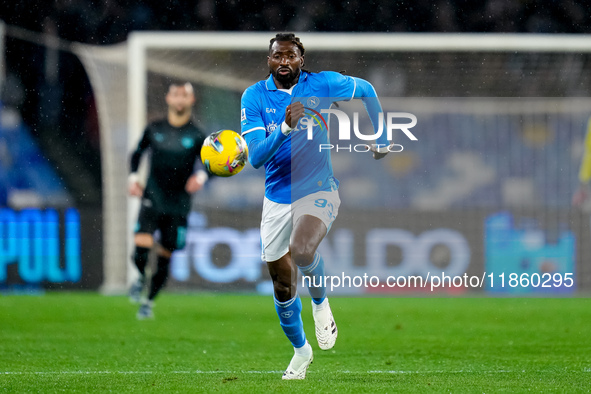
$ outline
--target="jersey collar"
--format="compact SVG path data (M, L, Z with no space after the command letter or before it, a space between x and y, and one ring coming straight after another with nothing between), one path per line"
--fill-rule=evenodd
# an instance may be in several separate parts
M266 86L267 90L274 91L278 90L271 74L267 79L266 82ZM299 83L306 80L308 76L307 72L301 70L300 73L300 78L298 82Z

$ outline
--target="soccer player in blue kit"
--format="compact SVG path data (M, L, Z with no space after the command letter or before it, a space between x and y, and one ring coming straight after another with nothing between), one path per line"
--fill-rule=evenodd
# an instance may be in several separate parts
M305 49L299 38L291 33L281 33L271 40L267 61L271 76L245 89L241 104L241 130L249 149L249 161L256 169L264 165L266 173L265 192L261 225L262 259L266 261L273 282L275 306L282 329L294 347L295 353L283 376L285 380L304 379L308 368L313 360L312 348L306 339L301 318L302 303L297 293L297 268L304 275L317 280L310 282L320 284L324 273L324 261L317 249L337 216L339 205L338 182L333 175L329 149L319 149L320 144L328 144L328 132L322 121L315 125L309 141L306 127L314 116L334 103L358 98L362 99L372 122L374 130L378 130L382 109L373 86L365 80L332 72L311 73L303 70ZM320 348L326 351L334 346L338 332L327 298L325 286L309 286L317 341ZM372 147L374 158L379 159L387 155L389 144L383 132Z

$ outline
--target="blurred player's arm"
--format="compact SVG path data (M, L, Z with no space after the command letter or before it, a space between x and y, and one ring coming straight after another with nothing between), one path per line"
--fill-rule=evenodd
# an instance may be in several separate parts
M192 194L202 189L205 184L209 178L208 174L203 168L200 158L198 157L195 161L193 169L193 173L186 182L185 189L187 193Z
M369 116L376 135L380 127L379 114L383 112L382 107L376 92L372 84L365 80L357 77L352 77L355 82L355 90L353 98L361 99ZM384 122L385 116L382 119L382 132L378 139L377 137L376 144L372 148L373 155L376 160L384 157L389 152L387 147L391 144L387 139L386 126Z
M589 196L589 182L591 179L591 118L590 118L587 125L587 129L584 144L584 152L579 172L579 186L573 197L572 205L581 206Z
M130 173L128 177L128 191L129 195L133 196L142 197L144 188L140 181L138 171L140 163L141 158L143 154L150 145L149 130L147 127L144 132L142 137L138 143L136 150L132 152L130 160Z

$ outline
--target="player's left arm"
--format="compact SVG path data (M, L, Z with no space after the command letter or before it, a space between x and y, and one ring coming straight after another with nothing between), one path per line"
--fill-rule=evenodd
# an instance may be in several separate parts
M355 90L352 97L361 99L369 116L375 132L377 134L380 127L379 114L383 112L382 107L375 89L371 83L363 79L355 77L351 77L355 83ZM373 157L377 160L383 158L389 152L388 148L390 144L387 138L386 129L383 116L382 121L382 132L376 141L376 145L372 146Z
M192 194L202 189L205 184L209 178L207 172L202 169L199 169L190 176L186 182L185 189L187 193Z
M130 196L139 197L143 196L144 188L140 181L140 177L138 173L141 158L143 154L151 145L151 130L150 126L147 126L136 148L132 153L130 159L130 172L128 176L128 192Z
M205 171L200 158L200 153L205 137L200 135L200 136L204 138L200 138L201 143L196 144L195 155L195 160L193 166L193 173L188 179L185 186L185 191L190 194L192 194L202 189L205 184L209 178L207 171Z

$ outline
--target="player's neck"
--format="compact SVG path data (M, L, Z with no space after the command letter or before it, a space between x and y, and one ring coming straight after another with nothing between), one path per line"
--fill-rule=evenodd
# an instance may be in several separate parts
M191 117L191 113L190 111L179 114L173 111L169 111L168 114L168 122L171 126L175 127L179 127L183 126L189 122Z

